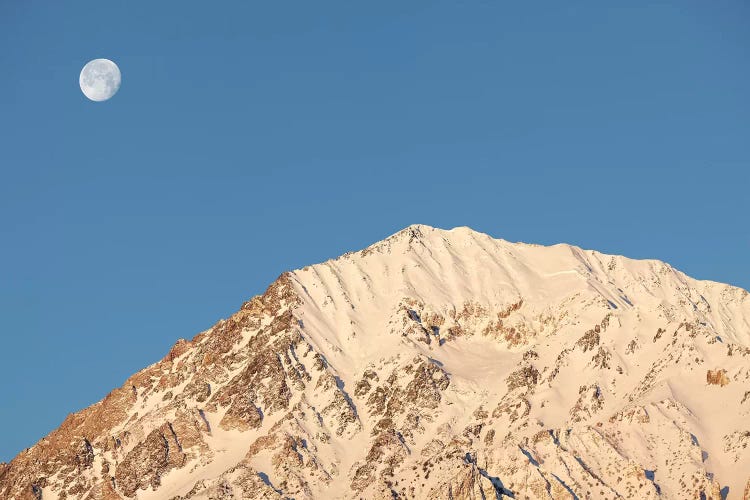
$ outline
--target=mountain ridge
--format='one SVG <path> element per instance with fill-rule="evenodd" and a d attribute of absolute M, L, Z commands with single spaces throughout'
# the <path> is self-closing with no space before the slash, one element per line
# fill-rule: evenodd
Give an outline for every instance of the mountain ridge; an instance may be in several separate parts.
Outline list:
<path fill-rule="evenodd" d="M 244 303 L 238 312 L 189 340 L 180 339 L 162 360 L 138 372 L 97 404 L 68 417 L 60 428 L 0 468 L 0 496 L 11 498 L 356 498 L 360 496 L 418 498 L 472 498 L 484 495 L 541 498 L 681 498 L 686 492 L 711 498 L 744 498 L 748 483 L 750 429 L 742 426 L 750 412 L 750 397 L 741 390 L 750 378 L 750 301 L 746 290 L 714 282 L 694 280 L 661 261 L 628 259 L 564 244 L 549 246 L 508 242 L 462 227 L 444 231 L 417 223 L 361 250 L 280 275 L 263 294 Z M 720 401 L 729 411 L 717 412 Z"/>

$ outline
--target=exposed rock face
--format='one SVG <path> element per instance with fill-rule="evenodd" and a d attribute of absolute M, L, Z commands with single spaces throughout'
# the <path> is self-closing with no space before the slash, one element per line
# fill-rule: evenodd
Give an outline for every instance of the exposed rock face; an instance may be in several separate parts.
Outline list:
<path fill-rule="evenodd" d="M 716 370 L 708 370 L 707 372 L 706 379 L 708 384 L 718 385 L 722 387 L 729 384 L 729 379 L 726 370 L 722 369 L 718 369 Z"/>
<path fill-rule="evenodd" d="M 463 228 L 447 231 L 414 225 L 362 251 L 280 276 L 264 294 L 244 303 L 238 312 L 189 340 L 179 340 L 161 361 L 139 372 L 97 404 L 68 417 L 59 428 L 7 464 L 0 464 L 0 499 L 293 498 L 724 498 L 750 498 L 750 395 L 750 299 L 745 291 L 717 283 L 696 281 L 658 261 L 636 261 L 562 245 L 551 247 L 509 243 Z"/>
<path fill-rule="evenodd" d="M 150 486 L 155 489 L 160 485 L 161 477 L 171 469 L 182 467 L 185 463 L 187 457 L 183 452 L 174 430 L 169 423 L 160 428 L 152 430 L 145 439 L 134 447 L 117 467 L 115 479 L 118 486 L 127 497 L 132 497 L 138 489 L 145 489 Z"/>

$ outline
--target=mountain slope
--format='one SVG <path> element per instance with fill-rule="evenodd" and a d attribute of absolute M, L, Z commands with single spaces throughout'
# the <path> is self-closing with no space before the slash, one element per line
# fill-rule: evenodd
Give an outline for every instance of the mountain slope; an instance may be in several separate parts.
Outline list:
<path fill-rule="evenodd" d="M 139 372 L 97 404 L 67 418 L 60 428 L 0 468 L 0 498 L 457 498 L 750 498 L 750 298 L 746 291 L 723 284 L 691 279 L 662 262 L 606 255 L 566 245 L 548 247 L 505 242 L 463 227 L 448 231 L 423 226 L 411 226 L 365 250 L 282 275 L 261 295 L 244 304 L 240 311 L 189 341 L 179 340 L 163 360 Z"/>

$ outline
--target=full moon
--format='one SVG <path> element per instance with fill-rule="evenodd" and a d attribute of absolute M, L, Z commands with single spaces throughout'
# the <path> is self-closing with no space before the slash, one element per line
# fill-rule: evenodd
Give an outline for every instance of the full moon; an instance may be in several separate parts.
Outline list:
<path fill-rule="evenodd" d="M 81 71 L 79 79 L 80 88 L 85 96 L 90 100 L 99 102 L 107 100 L 114 96 L 120 88 L 121 80 L 121 74 L 117 65 L 109 59 L 95 59 L 88 62 Z"/>

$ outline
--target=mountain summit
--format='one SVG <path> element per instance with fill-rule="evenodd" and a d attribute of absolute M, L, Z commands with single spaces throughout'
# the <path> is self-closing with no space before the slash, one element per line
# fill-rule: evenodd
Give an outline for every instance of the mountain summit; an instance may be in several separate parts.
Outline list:
<path fill-rule="evenodd" d="M 281 275 L 263 294 L 244 303 L 238 312 L 191 339 L 178 341 L 162 360 L 135 374 L 100 402 L 67 418 L 58 429 L 0 468 L 0 499 L 84 499 L 481 498 L 750 498 L 750 297 L 747 291 L 724 284 L 694 280 L 661 261 L 628 259 L 566 245 L 545 246 L 506 242 L 466 228 L 443 230 L 415 224 L 365 249 Z"/>

